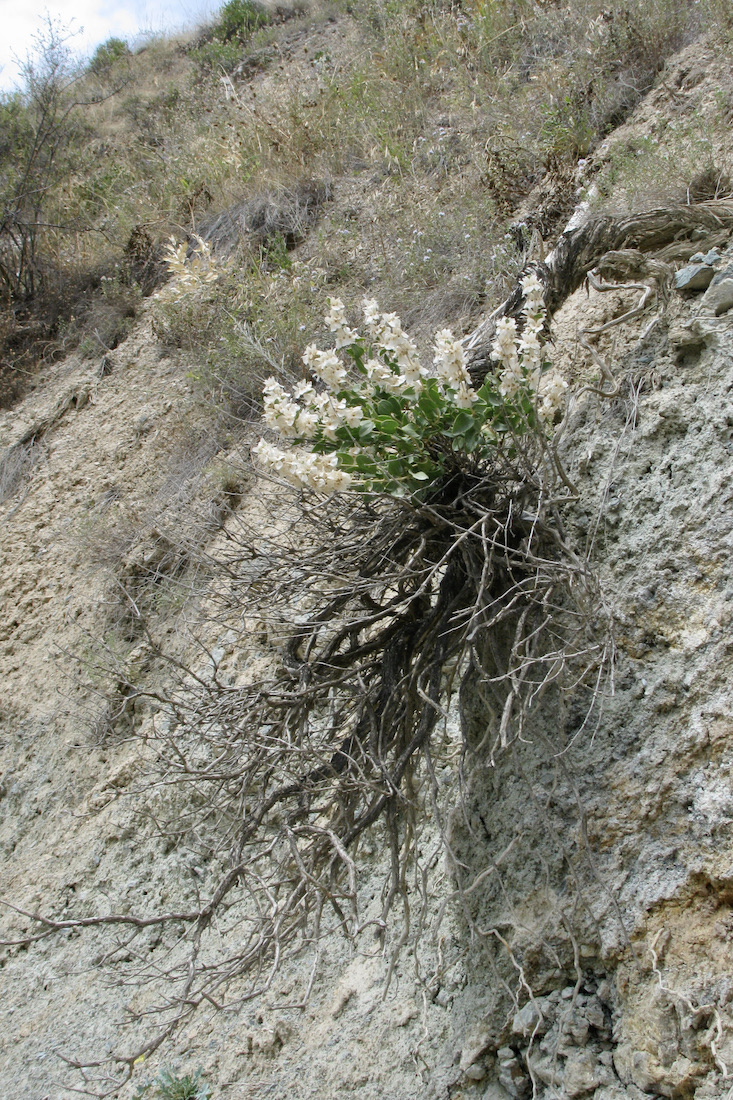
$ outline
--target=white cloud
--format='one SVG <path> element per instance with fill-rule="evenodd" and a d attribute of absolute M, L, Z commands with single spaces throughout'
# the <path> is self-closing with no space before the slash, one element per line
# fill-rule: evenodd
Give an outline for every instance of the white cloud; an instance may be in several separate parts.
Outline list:
<path fill-rule="evenodd" d="M 16 85 L 19 73 L 14 57 L 22 59 L 33 49 L 33 36 L 39 32 L 47 16 L 58 20 L 73 31 L 79 32 L 71 41 L 74 50 L 87 55 L 98 45 L 112 36 L 133 39 L 141 32 L 160 32 L 164 30 L 176 30 L 195 24 L 220 7 L 223 0 L 116 0 L 23 0 L 0 0 L 0 89 L 7 90 Z"/>

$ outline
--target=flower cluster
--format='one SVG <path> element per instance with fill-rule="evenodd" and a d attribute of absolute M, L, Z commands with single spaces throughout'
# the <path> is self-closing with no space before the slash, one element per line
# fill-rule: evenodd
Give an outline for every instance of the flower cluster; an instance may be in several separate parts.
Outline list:
<path fill-rule="evenodd" d="M 501 367 L 497 377 L 489 376 L 478 390 L 472 386 L 463 345 L 448 328 L 435 334 L 433 372 L 421 365 L 416 346 L 394 313 L 382 313 L 374 299 L 363 302 L 366 339 L 348 325 L 342 300 L 330 299 L 326 322 L 335 339 L 335 350 L 325 351 L 309 344 L 302 359 L 311 377 L 289 392 L 273 377 L 264 386 L 264 413 L 267 426 L 295 447 L 284 450 L 263 439 L 254 450 L 259 461 L 291 484 L 326 493 L 353 488 L 385 491 L 397 495 L 420 491 L 463 464 L 487 462 L 498 447 L 510 447 L 517 436 L 551 422 L 564 397 L 565 383 L 556 372 L 544 373 L 540 337 L 544 321 L 542 287 L 535 275 L 524 278 L 524 328 L 520 339 L 514 320 L 504 318 L 497 326 L 493 357 Z"/>
<path fill-rule="evenodd" d="M 543 373 L 543 362 L 540 336 L 544 323 L 544 309 L 542 285 L 534 272 L 524 278 L 521 284 L 525 297 L 523 312 L 525 320 L 521 338 L 517 338 L 517 325 L 513 318 L 503 318 L 497 322 L 496 337 L 492 350 L 492 359 L 501 364 L 500 391 L 503 397 L 510 400 L 515 399 L 519 393 L 526 392 L 536 396 L 537 412 L 541 420 L 550 423 L 565 400 L 566 383 L 557 372 Z"/>
<path fill-rule="evenodd" d="M 434 364 L 439 383 L 444 393 L 455 390 L 455 404 L 460 408 L 471 408 L 476 396 L 467 370 L 465 350 L 460 341 L 455 339 L 450 329 L 443 329 L 436 333 L 434 341 Z"/>
<path fill-rule="evenodd" d="M 534 272 L 524 278 L 521 285 L 525 295 L 524 313 L 525 321 L 521 339 L 517 339 L 517 326 L 514 318 L 503 318 L 497 321 L 495 342 L 492 349 L 492 358 L 503 366 L 500 378 L 500 391 L 505 397 L 514 398 L 521 389 L 529 388 L 535 393 L 539 386 L 542 367 L 542 350 L 539 338 L 544 322 L 542 286 Z"/>
<path fill-rule="evenodd" d="M 175 237 L 171 237 L 163 257 L 173 281 L 159 296 L 175 300 L 192 291 L 199 290 L 218 280 L 220 272 L 215 266 L 209 244 L 198 235 L 194 235 L 195 245 L 190 253 L 188 240 L 177 245 Z"/>
<path fill-rule="evenodd" d="M 325 455 L 297 450 L 283 451 L 262 438 L 253 450 L 259 461 L 291 484 L 299 488 L 309 488 L 328 494 L 349 489 L 352 482 L 351 474 L 339 468 L 339 459 L 336 453 Z"/>

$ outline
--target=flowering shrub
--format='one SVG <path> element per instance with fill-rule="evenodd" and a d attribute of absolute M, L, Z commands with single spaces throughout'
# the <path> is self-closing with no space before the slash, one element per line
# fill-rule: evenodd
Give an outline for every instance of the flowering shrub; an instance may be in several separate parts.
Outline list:
<path fill-rule="evenodd" d="M 323 351 L 310 344 L 302 359 L 315 380 L 298 383 L 291 394 L 272 377 L 264 385 L 265 422 L 293 446 L 287 451 L 262 438 L 254 450 L 260 462 L 292 484 L 328 493 L 354 487 L 402 496 L 422 490 L 469 461 L 477 467 L 521 434 L 548 426 L 562 401 L 566 385 L 555 371 L 546 371 L 539 337 L 544 321 L 542 286 L 533 273 L 523 280 L 525 324 L 520 338 L 513 318 L 498 321 L 492 356 L 499 369 L 474 390 L 466 366 L 465 349 L 447 328 L 435 334 L 433 372 L 420 363 L 415 342 L 404 332 L 395 313 L 381 313 L 375 300 L 364 301 L 364 318 L 368 340 L 348 326 L 342 301 L 331 298 L 326 321 L 335 338 L 335 350 Z M 351 361 L 351 371 L 338 352 Z"/>

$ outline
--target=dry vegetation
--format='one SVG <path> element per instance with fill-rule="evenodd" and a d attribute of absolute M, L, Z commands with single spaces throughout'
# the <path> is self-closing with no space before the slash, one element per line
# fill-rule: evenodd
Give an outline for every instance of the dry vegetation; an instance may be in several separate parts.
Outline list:
<path fill-rule="evenodd" d="M 324 284 L 349 302 L 367 290 L 400 312 L 408 328 L 424 336 L 447 319 L 468 329 L 484 307 L 500 302 L 521 265 L 532 229 L 551 241 L 572 204 L 574 166 L 623 118 L 655 81 L 669 54 L 704 28 L 719 23 L 717 5 L 660 0 L 652 4 L 534 3 L 397 4 L 368 2 L 263 9 L 237 1 L 224 7 L 218 23 L 188 40 L 151 40 L 134 52 L 111 39 L 84 69 L 75 68 L 59 28 L 48 27 L 42 50 L 27 69 L 23 88 L 0 103 L 3 125 L 0 248 L 3 274 L 2 397 L 7 404 L 23 393 L 41 356 L 57 356 L 76 343 L 95 356 L 122 340 L 147 295 L 166 277 L 161 252 L 168 238 L 203 231 L 232 262 L 217 292 L 206 297 L 202 316 L 165 318 L 161 326 L 166 344 L 180 347 L 214 389 L 250 394 L 251 339 L 271 346 L 273 357 L 292 368 L 306 330 L 320 313 Z M 544 203 L 527 232 L 507 233 L 523 197 L 541 181 Z"/>

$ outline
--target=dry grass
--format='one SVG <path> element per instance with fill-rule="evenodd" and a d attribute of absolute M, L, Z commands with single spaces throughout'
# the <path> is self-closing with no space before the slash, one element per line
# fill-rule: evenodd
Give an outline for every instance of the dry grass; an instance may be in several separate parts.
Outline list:
<path fill-rule="evenodd" d="M 121 281 L 137 279 L 145 294 L 153 287 L 154 255 L 167 236 L 220 226 L 232 209 L 247 213 L 250 237 L 261 196 L 295 194 L 304 179 L 325 180 L 334 200 L 315 229 L 308 209 L 279 227 L 267 201 L 259 211 L 264 233 L 276 228 L 287 248 L 326 271 L 329 288 L 349 301 L 369 291 L 425 333 L 448 320 L 468 329 L 481 311 L 499 303 L 523 258 L 505 235 L 518 205 L 543 174 L 562 173 L 624 117 L 653 82 L 667 55 L 718 17 L 712 1 L 692 7 L 680 0 L 605 6 L 594 0 L 556 6 L 535 4 L 393 5 L 374 0 L 357 3 L 294 9 L 286 22 L 257 29 L 237 45 L 241 58 L 234 67 L 201 63 L 200 40 L 153 40 L 135 55 L 122 57 L 108 77 L 123 85 L 119 92 L 85 113 L 84 140 L 71 152 L 69 173 L 48 198 L 48 222 L 94 229 L 71 237 L 63 230 L 49 230 L 43 242 L 51 267 L 102 270 Z M 130 273 L 123 254 L 134 233 L 148 235 L 152 268 Z M 56 316 L 85 314 L 67 305 Z M 287 352 L 289 332 L 275 340 Z"/>

